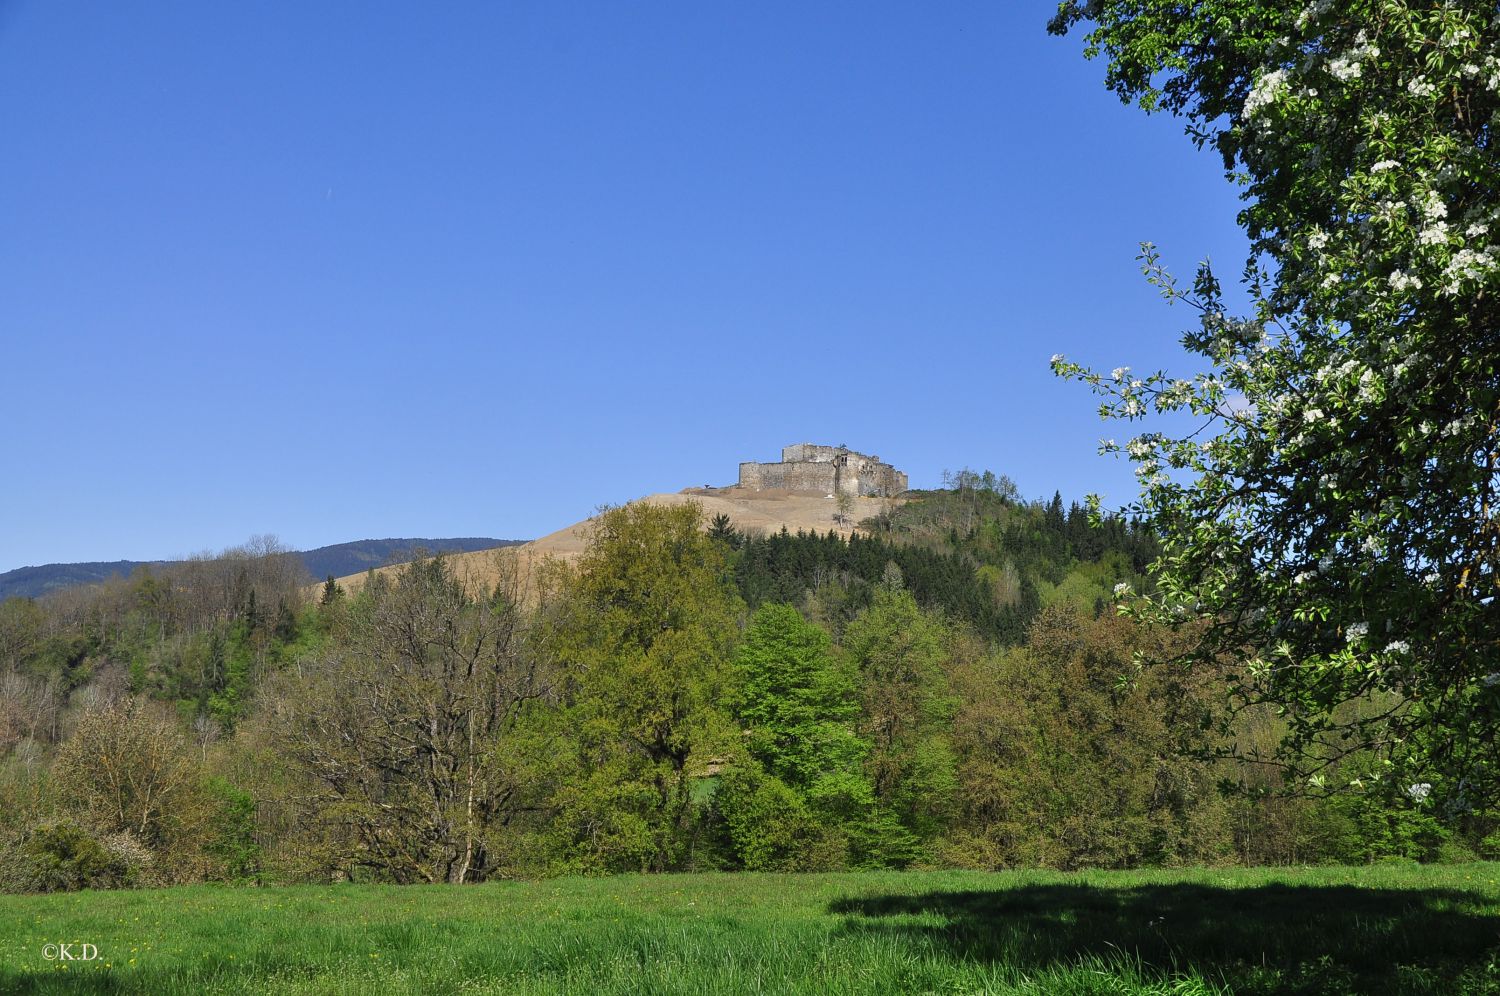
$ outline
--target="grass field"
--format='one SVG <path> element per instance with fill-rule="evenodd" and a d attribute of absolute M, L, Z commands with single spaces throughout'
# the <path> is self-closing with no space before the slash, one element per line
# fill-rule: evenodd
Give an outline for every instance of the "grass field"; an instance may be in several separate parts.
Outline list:
<path fill-rule="evenodd" d="M 0 898 L 0 992 L 201 993 L 900 993 L 1500 993 L 1500 863 L 1452 866 L 1098 873 L 881 873 L 792 876 L 743 874 L 574 879 L 461 887 L 340 886 L 236 889 L 209 887 Z M 97 960 L 48 960 L 46 944 L 94 945 Z"/>

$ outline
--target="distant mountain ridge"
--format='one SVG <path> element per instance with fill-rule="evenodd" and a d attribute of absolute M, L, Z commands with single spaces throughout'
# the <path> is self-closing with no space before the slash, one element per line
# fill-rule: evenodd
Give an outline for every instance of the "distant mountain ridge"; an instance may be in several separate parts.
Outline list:
<path fill-rule="evenodd" d="M 477 537 L 453 538 L 395 538 L 359 540 L 297 552 L 312 579 L 321 580 L 329 576 L 342 577 L 409 560 L 419 551 L 430 553 L 466 553 L 519 544 L 524 541 Z M 111 562 L 85 562 L 22 567 L 0 574 L 0 600 L 13 597 L 35 597 L 74 586 L 100 583 L 114 576 L 127 577 L 140 566 L 162 567 L 175 561 L 141 562 L 122 560 Z"/>

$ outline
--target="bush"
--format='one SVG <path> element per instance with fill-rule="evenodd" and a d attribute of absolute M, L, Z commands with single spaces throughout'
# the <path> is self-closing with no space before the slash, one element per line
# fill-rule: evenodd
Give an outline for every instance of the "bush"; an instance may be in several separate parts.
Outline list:
<path fill-rule="evenodd" d="M 8 890 L 35 892 L 72 891 L 87 888 L 115 888 L 129 883 L 131 867 L 126 859 L 73 823 L 62 822 L 35 828 L 18 848 L 9 850 L 0 874 Z"/>

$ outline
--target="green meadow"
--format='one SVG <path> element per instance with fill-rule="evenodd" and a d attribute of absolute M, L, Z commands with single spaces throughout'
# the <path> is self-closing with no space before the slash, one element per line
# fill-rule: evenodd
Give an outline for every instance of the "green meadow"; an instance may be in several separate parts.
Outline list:
<path fill-rule="evenodd" d="M 628 876 L 446 886 L 211 887 L 0 897 L 0 990 L 9 993 L 850 993 L 1173 993 L 1500 993 L 1500 863 L 1441 866 L 1107 872 L 736 874 Z M 48 944 L 95 946 L 95 961 L 47 959 Z"/>

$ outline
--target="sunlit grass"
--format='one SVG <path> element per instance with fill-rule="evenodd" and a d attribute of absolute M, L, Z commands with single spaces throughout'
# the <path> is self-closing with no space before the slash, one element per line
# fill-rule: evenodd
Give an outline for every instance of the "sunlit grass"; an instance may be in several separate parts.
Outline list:
<path fill-rule="evenodd" d="M 1270 870 L 1205 870 L 1064 874 L 1038 872 L 636 876 L 451 887 L 338 886 L 241 889 L 207 887 L 0 898 L 0 992 L 239 993 L 907 993 L 1500 993 L 1500 864 L 1446 866 Z M 95 944 L 97 961 L 48 961 L 44 944 Z"/>

